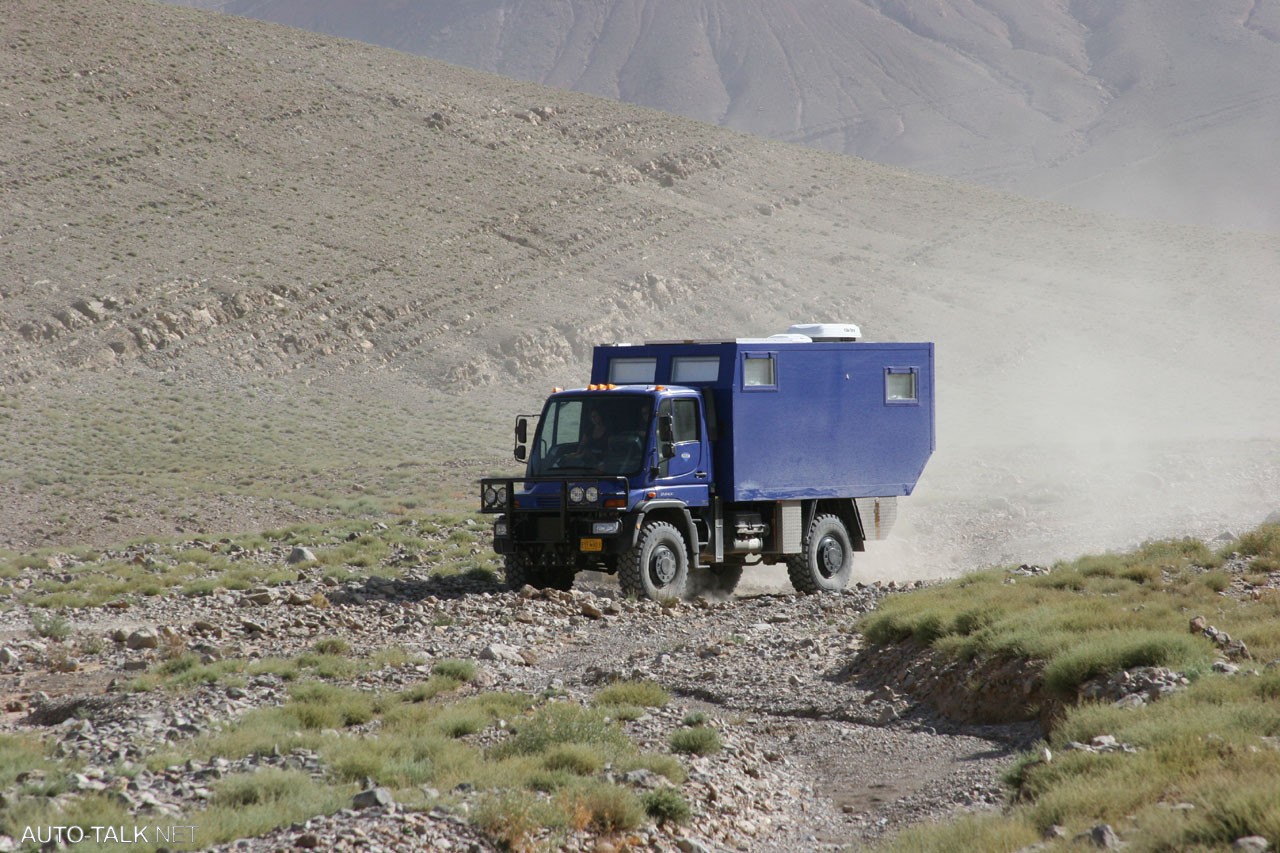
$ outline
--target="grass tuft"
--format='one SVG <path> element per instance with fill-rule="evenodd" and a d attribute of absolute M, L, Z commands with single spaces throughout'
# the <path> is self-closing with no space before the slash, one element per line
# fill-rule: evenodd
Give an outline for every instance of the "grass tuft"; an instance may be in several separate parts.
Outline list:
<path fill-rule="evenodd" d="M 669 735 L 669 746 L 675 752 L 702 756 L 718 753 L 722 747 L 722 741 L 719 733 L 716 729 L 705 726 L 694 726 L 694 727 L 678 729 Z"/>
<path fill-rule="evenodd" d="M 593 704 L 598 707 L 607 706 L 663 707 L 670 701 L 670 695 L 663 687 L 655 682 L 646 680 L 616 682 L 597 691 L 593 699 Z"/>

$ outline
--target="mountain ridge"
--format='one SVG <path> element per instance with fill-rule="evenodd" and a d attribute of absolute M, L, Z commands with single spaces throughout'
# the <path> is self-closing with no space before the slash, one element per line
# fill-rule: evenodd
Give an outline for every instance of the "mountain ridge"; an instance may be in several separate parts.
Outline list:
<path fill-rule="evenodd" d="M 1246 1 L 1205 6 L 1192 0 L 1112 4 L 970 0 L 925 4 L 878 0 L 832 4 L 812 1 L 662 4 L 651 0 L 496 2 L 459 8 L 441 0 L 362 4 L 358 15 L 338 0 L 179 0 L 194 5 L 356 39 L 532 82 L 643 105 L 763 136 L 1114 213 L 1234 228 L 1280 230 L 1280 172 L 1269 152 L 1280 133 L 1280 8 Z"/>

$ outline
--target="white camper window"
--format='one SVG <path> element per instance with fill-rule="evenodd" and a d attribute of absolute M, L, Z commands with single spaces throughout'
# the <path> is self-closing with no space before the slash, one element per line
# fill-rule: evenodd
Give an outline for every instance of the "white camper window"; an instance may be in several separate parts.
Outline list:
<path fill-rule="evenodd" d="M 673 384 L 684 384 L 700 382 L 715 382 L 719 379 L 720 356 L 677 356 L 672 358 L 672 367 L 671 380 Z"/>
<path fill-rule="evenodd" d="M 885 398 L 887 403 L 910 404 L 918 402 L 918 372 L 917 368 L 890 367 L 885 369 Z"/>
<path fill-rule="evenodd" d="M 622 385 L 631 384 L 654 384 L 656 377 L 656 358 L 615 358 L 610 360 L 609 375 L 609 383 Z"/>
<path fill-rule="evenodd" d="M 775 353 L 743 353 L 743 388 L 757 390 L 776 389 L 777 383 L 776 376 Z"/>

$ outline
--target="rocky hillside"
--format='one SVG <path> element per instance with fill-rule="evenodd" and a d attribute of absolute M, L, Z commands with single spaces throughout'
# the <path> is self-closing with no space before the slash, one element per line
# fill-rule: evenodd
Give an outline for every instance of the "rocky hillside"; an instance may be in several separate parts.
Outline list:
<path fill-rule="evenodd" d="M 1033 558 L 1181 530 L 1207 535 L 1259 519 L 1279 502 L 1273 439 L 1279 405 L 1257 372 L 1277 362 L 1277 255 L 1271 238 L 1104 217 L 743 135 L 641 108 L 515 82 L 418 57 L 272 25 L 138 0 L 50 4 L 21 0 L 0 26 L 0 143 L 5 205 L 0 241 L 0 381 L 3 385 L 0 547 L 125 538 L 178 530 L 237 530 L 307 515 L 445 501 L 469 505 L 475 476 L 503 464 L 513 414 L 535 408 L 547 386 L 581 383 L 590 345 L 604 340 L 761 334 L 811 320 L 858 321 L 872 339 L 928 339 L 938 342 L 941 444 L 911 511 L 925 513 L 914 537 L 907 517 L 897 569 L 921 573 L 1004 556 L 1034 542 Z"/>
<path fill-rule="evenodd" d="M 1274 204 L 1280 178 L 1270 151 L 1280 123 L 1280 9 L 1270 3 L 1149 0 L 1125 4 L 984 0 L 922 4 L 895 0 L 848 2 L 700 2 L 512 0 L 462 6 L 447 1 L 362 3 L 358 12 L 341 0 L 176 0 L 183 3 L 361 40 L 516 78 L 649 106 L 751 133 L 1112 212 L 1222 226 L 1278 230 L 1280 217 Z"/>

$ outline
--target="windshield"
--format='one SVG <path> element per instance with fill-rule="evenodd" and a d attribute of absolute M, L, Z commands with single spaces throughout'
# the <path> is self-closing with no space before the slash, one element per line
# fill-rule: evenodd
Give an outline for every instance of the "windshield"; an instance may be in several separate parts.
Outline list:
<path fill-rule="evenodd" d="M 628 394 L 615 396 L 595 395 L 571 398 L 560 398 L 549 402 L 542 416 L 529 465 L 529 476 L 550 476 L 586 473 L 610 476 L 630 475 L 640 470 L 648 444 L 652 421 L 652 399 L 646 396 Z"/>

